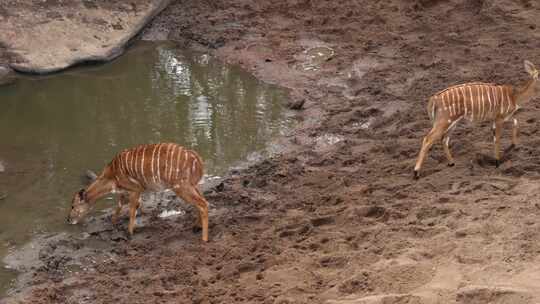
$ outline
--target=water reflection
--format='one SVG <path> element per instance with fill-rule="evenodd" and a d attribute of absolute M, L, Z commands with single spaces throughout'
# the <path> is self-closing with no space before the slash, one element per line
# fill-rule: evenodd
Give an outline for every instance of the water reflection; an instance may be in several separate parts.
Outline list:
<path fill-rule="evenodd" d="M 9 244 L 16 245 L 26 241 L 33 233 L 69 229 L 63 224 L 71 194 L 81 186 L 79 176 L 87 169 L 99 170 L 120 150 L 137 144 L 170 141 L 179 143 L 197 150 L 205 160 L 208 174 L 221 175 L 233 162 L 243 159 L 251 152 L 264 147 L 265 142 L 288 124 L 281 106 L 286 95 L 283 91 L 263 83 L 238 68 L 224 65 L 211 56 L 179 51 L 167 45 L 141 44 L 111 64 L 76 69 L 44 78 L 25 79 L 16 85 L 0 88 L 0 160 L 5 166 L 5 172 L 0 173 L 0 192 L 9 196 L 0 202 L 0 257 L 4 254 Z"/>

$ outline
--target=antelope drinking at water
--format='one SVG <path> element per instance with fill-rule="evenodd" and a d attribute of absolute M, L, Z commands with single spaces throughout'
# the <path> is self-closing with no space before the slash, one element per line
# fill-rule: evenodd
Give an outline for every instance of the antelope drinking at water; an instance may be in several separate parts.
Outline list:
<path fill-rule="evenodd" d="M 433 123 L 432 129 L 423 140 L 422 145 L 414 170 L 414 177 L 418 179 L 420 170 L 429 150 L 435 141 L 442 139 L 443 148 L 450 166 L 455 164 L 449 148 L 450 133 L 458 121 L 465 118 L 473 122 L 493 121 L 495 159 L 497 168 L 500 163 L 500 139 L 503 122 L 511 118 L 516 110 L 520 108 L 522 104 L 538 96 L 538 71 L 530 61 L 524 61 L 525 70 L 532 76 L 522 87 L 516 87 L 509 85 L 497 85 L 489 83 L 473 82 L 450 87 L 430 97 L 428 104 L 428 114 Z M 512 146 L 517 145 L 518 135 L 518 120 L 513 118 Z"/>
<path fill-rule="evenodd" d="M 120 193 L 118 204 L 112 218 L 115 224 L 123 205 L 129 203 L 130 209 L 129 213 L 130 217 L 128 229 L 129 233 L 133 234 L 136 212 L 140 204 L 139 199 L 142 192 L 146 190 L 157 191 L 171 189 L 183 200 L 196 206 L 199 213 L 199 223 L 202 227 L 202 241 L 208 241 L 208 203 L 196 187 L 203 175 L 203 162 L 197 153 L 172 143 L 155 144 L 143 145 L 130 149 L 125 150 L 115 156 L 111 162 L 105 167 L 100 175 L 88 187 L 77 192 L 73 198 L 71 211 L 67 221 L 72 224 L 76 224 L 91 208 L 96 200 L 110 193 Z"/>

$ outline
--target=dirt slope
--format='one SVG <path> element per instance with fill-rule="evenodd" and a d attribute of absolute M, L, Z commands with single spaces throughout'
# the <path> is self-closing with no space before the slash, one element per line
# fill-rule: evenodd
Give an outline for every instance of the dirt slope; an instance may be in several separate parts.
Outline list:
<path fill-rule="evenodd" d="M 192 233 L 190 221 L 166 221 L 149 216 L 151 225 L 139 230 L 132 242 L 115 238 L 113 232 L 96 233 L 72 248 L 84 248 L 91 240 L 100 239 L 110 246 L 116 257 L 73 275 L 64 271 L 65 258 L 54 250 L 44 251 L 40 258 L 49 263 L 35 274 L 35 286 L 26 301 L 33 303 L 396 303 L 505 303 L 520 304 L 540 302 L 540 210 L 538 100 L 526 105 L 520 116 L 522 147 L 508 152 L 502 166 L 496 170 L 488 156 L 492 155 L 491 132 L 488 124 L 474 128 L 463 123 L 455 131 L 452 139 L 457 165 L 448 169 L 440 145 L 434 148 L 419 181 L 412 181 L 412 169 L 421 139 L 430 126 L 425 108 L 427 97 L 446 86 L 471 80 L 517 84 L 527 78 L 521 63 L 525 58 L 540 65 L 540 35 L 536 27 L 540 16 L 540 5 L 535 1 L 442 0 L 378 1 L 270 1 L 224 0 L 220 1 L 176 1 L 156 19 L 143 38 L 168 37 L 183 45 L 208 47 L 226 61 L 240 64 L 263 79 L 291 89 L 294 100 L 306 100 L 299 127 L 289 138 L 286 152 L 246 170 L 232 173 L 222 190 L 206 194 L 215 207 L 211 219 L 211 243 L 202 244 L 199 233 Z M 336 53 L 314 70 L 303 71 L 310 66 L 306 48 L 323 46 L 331 47 Z M 503 145 L 509 146 L 509 126 L 503 134 Z"/>

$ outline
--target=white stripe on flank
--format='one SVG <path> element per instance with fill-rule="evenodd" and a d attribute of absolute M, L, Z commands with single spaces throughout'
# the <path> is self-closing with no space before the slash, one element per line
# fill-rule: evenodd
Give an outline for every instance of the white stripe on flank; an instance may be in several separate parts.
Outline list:
<path fill-rule="evenodd" d="M 171 169 L 170 178 L 172 180 L 174 179 L 173 175 L 177 166 L 177 162 L 178 154 L 180 149 L 179 147 L 175 145 L 174 147 L 174 151 L 176 154 L 176 156 L 175 157 L 173 153 L 173 165 Z"/>
<path fill-rule="evenodd" d="M 461 114 L 462 108 L 461 110 L 461 105 L 459 97 L 457 94 L 456 90 L 452 90 L 452 94 L 454 102 L 457 104 L 458 110 L 458 114 Z"/>
<path fill-rule="evenodd" d="M 126 155 L 125 156 L 122 161 L 124 162 L 123 166 L 125 169 L 125 175 L 130 176 L 131 176 L 130 171 L 129 173 L 128 159 L 131 154 L 131 151 L 127 151 Z"/>
<path fill-rule="evenodd" d="M 144 162 L 145 157 L 145 153 L 147 146 L 148 145 L 144 145 L 141 152 L 142 156 L 141 157 L 141 164 L 140 168 L 141 176 L 140 181 L 144 181 L 144 184 L 147 185 L 148 185 L 147 178 L 146 180 L 146 175 L 144 171 L 145 161 Z"/>
<path fill-rule="evenodd" d="M 165 169 L 163 172 L 163 177 L 162 177 L 164 181 L 168 181 L 168 173 L 172 165 L 170 164 L 171 144 L 169 143 L 166 144 L 165 164 Z"/>
<path fill-rule="evenodd" d="M 509 113 L 510 105 L 511 107 L 511 102 L 508 94 L 508 90 L 507 89 L 503 87 L 503 91 L 505 95 L 505 99 L 507 103 L 507 108 L 506 106 L 505 114 L 508 114 Z"/>
<path fill-rule="evenodd" d="M 468 89 L 469 93 L 469 100 L 471 107 L 471 120 L 474 121 L 475 115 L 474 99 L 472 93 L 471 86 L 467 86 L 466 88 Z"/>
<path fill-rule="evenodd" d="M 443 95 L 441 95 L 439 99 L 441 100 L 444 111 L 447 111 L 447 108 L 445 100 Z"/>
<path fill-rule="evenodd" d="M 464 94 L 463 89 L 462 87 L 459 87 L 459 90 L 461 94 L 461 100 L 463 101 L 464 109 L 464 114 L 465 118 L 468 112 L 467 102 L 465 101 L 467 101 Z"/>
<path fill-rule="evenodd" d="M 453 100 L 453 97 L 450 91 L 448 91 L 447 98 L 448 98 L 451 109 L 451 111 L 452 117 L 456 115 L 456 106 Z"/>
<path fill-rule="evenodd" d="M 162 171 L 163 178 L 166 178 L 166 173 L 168 168 L 167 166 L 168 152 L 169 148 L 169 144 L 165 144 L 165 163 L 163 173 Z M 160 180 L 163 181 L 161 178 L 161 174 L 160 176 Z"/>
<path fill-rule="evenodd" d="M 173 164 L 174 157 L 174 153 L 176 150 L 175 146 L 173 144 L 169 144 L 171 148 L 170 147 L 169 156 L 169 162 L 168 160 L 169 166 L 167 174 L 167 181 L 170 181 L 171 179 L 172 168 L 174 167 Z"/>
<path fill-rule="evenodd" d="M 186 177 L 188 181 L 191 177 L 191 171 L 189 169 L 189 165 L 192 164 L 193 160 L 191 153 L 188 153 L 186 156 L 186 163 L 185 161 L 183 168 L 184 166 L 184 172 L 188 173 L 188 177 L 187 175 Z"/>
<path fill-rule="evenodd" d="M 486 92 L 489 104 L 489 109 L 490 117 L 492 116 L 493 110 L 493 106 L 491 98 L 490 93 L 491 90 L 489 86 L 488 86 L 484 89 L 486 89 Z"/>
<path fill-rule="evenodd" d="M 153 159 L 155 164 L 152 173 L 152 177 L 154 178 L 154 182 L 156 185 L 159 181 L 159 149 L 161 148 L 161 144 L 157 144 L 154 149 L 154 153 L 152 153 L 152 159 Z M 157 158 L 155 154 L 155 153 L 157 149 Z"/>
<path fill-rule="evenodd" d="M 469 92 L 472 100 L 473 113 L 473 117 L 474 121 L 477 121 L 479 119 L 480 111 L 477 94 L 474 93 L 474 86 L 469 86 Z"/>
<path fill-rule="evenodd" d="M 168 175 L 169 181 L 172 179 L 172 172 L 174 168 L 173 161 L 174 163 L 174 152 L 178 152 L 178 148 L 173 144 L 171 144 L 172 148 L 171 149 L 170 166 L 169 171 L 169 177 Z"/>
<path fill-rule="evenodd" d="M 480 99 L 482 107 L 482 115 L 481 119 L 484 120 L 485 116 L 485 109 L 486 107 L 485 102 L 486 104 L 484 97 L 484 93 L 482 89 L 482 86 L 478 86 L 478 88 L 480 95 Z"/>
<path fill-rule="evenodd" d="M 138 162 L 139 155 L 138 150 L 142 147 L 137 147 L 134 151 L 135 157 L 132 158 L 131 163 L 131 167 L 133 172 L 133 176 L 132 177 L 137 179 L 138 177 L 138 171 L 136 167 L 138 163 L 137 160 Z"/>
<path fill-rule="evenodd" d="M 507 113 L 511 113 L 512 105 L 512 100 L 510 96 L 510 91 L 507 87 L 506 91 L 505 89 L 506 93 L 508 102 L 508 106 Z"/>
<path fill-rule="evenodd" d="M 500 93 L 500 97 L 498 98 L 500 101 L 500 113 L 502 116 L 504 107 L 503 100 L 504 102 L 503 98 L 504 94 L 503 95 L 502 87 L 500 86 L 496 87 L 499 89 Z"/>
<path fill-rule="evenodd" d="M 123 159 L 125 155 L 125 153 L 120 153 L 120 155 L 116 157 L 115 158 L 115 159 L 117 163 L 118 167 L 117 169 L 120 174 L 124 175 L 123 163 Z"/>
<path fill-rule="evenodd" d="M 188 160 L 188 152 L 186 151 L 184 151 L 183 155 L 184 153 L 184 155 L 182 159 L 184 161 L 181 163 L 181 167 L 180 170 L 183 171 L 184 171 L 184 168 Z"/>
<path fill-rule="evenodd" d="M 497 113 L 499 113 L 501 105 L 501 101 L 500 99 L 498 87 L 494 86 L 492 90 L 494 98 L 495 106 L 494 114 L 497 116 L 500 115 Z"/>
<path fill-rule="evenodd" d="M 135 178 L 139 179 L 139 181 L 143 182 L 147 181 L 144 178 L 144 172 L 142 169 L 142 165 L 140 171 L 137 167 L 139 164 L 139 162 L 144 162 L 143 157 L 144 159 L 144 146 L 140 147 L 138 147 L 135 151 L 135 165 L 133 168 L 133 173 L 135 174 Z"/>
<path fill-rule="evenodd" d="M 128 153 L 128 154 L 125 161 L 126 163 L 127 174 L 132 177 L 133 175 L 133 173 L 131 171 L 131 166 L 130 168 L 131 162 L 131 160 L 129 159 L 133 158 L 133 151 L 130 150 Z"/>
<path fill-rule="evenodd" d="M 497 116 L 500 109 L 500 100 L 498 94 L 498 90 L 496 86 L 495 85 L 492 89 L 493 98 L 495 106 L 494 113 L 495 116 Z"/>
<path fill-rule="evenodd" d="M 159 144 L 158 155 L 158 174 L 157 179 L 158 177 L 158 182 L 161 183 L 161 163 L 160 165 L 161 159 L 161 148 L 163 148 L 163 145 L 161 144 Z M 167 158 L 164 159 L 167 160 Z"/>
<path fill-rule="evenodd" d="M 128 162 L 130 154 L 131 156 L 131 151 L 127 151 L 127 152 L 123 158 L 122 160 L 124 163 L 125 173 L 127 176 L 131 176 L 131 173 L 129 171 L 129 167 Z"/>
<path fill-rule="evenodd" d="M 450 114 L 451 112 L 452 118 L 456 113 L 455 108 L 455 104 L 453 102 L 451 97 L 451 93 L 448 91 L 446 95 L 447 101 L 448 99 L 450 110 Z"/>
<path fill-rule="evenodd" d="M 447 90 L 445 93 L 444 91 L 444 100 L 445 98 L 447 105 L 448 103 L 448 111 L 450 112 L 450 116 L 454 115 L 452 113 L 452 102 L 450 100 L 450 94 Z"/>
<path fill-rule="evenodd" d="M 176 180 L 178 180 L 180 170 L 179 169 L 181 160 L 180 159 L 183 153 L 183 150 L 185 149 L 182 149 L 178 151 L 177 158 L 177 163 L 175 167 L 176 172 L 175 179 Z"/>
<path fill-rule="evenodd" d="M 484 95 L 484 89 L 481 85 L 477 87 L 480 92 L 480 98 L 482 105 L 482 119 L 483 121 L 486 117 L 487 103 L 487 99 Z"/>

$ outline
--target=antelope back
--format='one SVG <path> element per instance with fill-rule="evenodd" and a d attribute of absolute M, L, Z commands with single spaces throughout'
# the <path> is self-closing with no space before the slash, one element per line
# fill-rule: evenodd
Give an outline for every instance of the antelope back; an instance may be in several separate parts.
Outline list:
<path fill-rule="evenodd" d="M 203 164 L 201 158 L 193 151 L 173 143 L 162 143 L 158 144 L 141 145 L 134 148 L 125 150 L 118 154 L 112 161 L 110 166 L 118 177 L 124 177 L 132 181 L 134 180 L 146 188 L 152 188 L 164 186 L 173 186 L 180 183 L 187 182 L 195 186 L 200 181 L 203 175 Z"/>
<path fill-rule="evenodd" d="M 513 93 L 513 87 L 484 83 L 475 82 L 450 87 L 436 94 L 431 97 L 428 110 L 431 117 L 442 115 L 451 120 L 455 120 L 464 117 L 472 121 L 478 121 L 491 120 L 497 117 L 506 117 L 515 111 L 517 107 Z"/>

